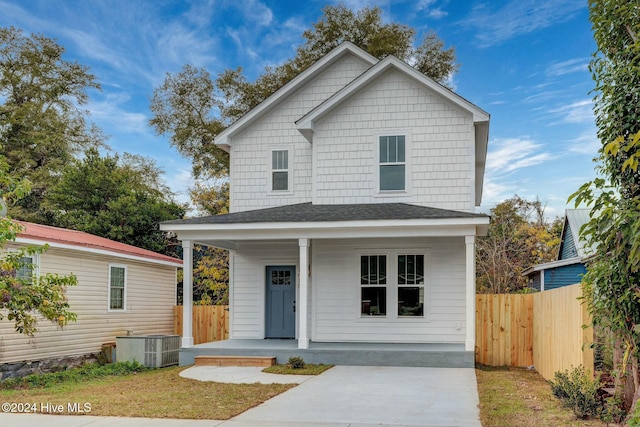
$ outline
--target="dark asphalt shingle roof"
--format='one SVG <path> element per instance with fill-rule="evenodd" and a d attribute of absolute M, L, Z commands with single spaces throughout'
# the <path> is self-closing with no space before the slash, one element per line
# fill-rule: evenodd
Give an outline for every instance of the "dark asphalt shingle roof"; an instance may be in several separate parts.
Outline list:
<path fill-rule="evenodd" d="M 436 219 L 488 218 L 487 215 L 434 208 L 401 203 L 353 204 L 325 205 L 315 205 L 311 203 L 296 204 L 220 215 L 162 222 L 165 224 L 227 224 L 250 223 L 315 222 L 386 220 Z"/>

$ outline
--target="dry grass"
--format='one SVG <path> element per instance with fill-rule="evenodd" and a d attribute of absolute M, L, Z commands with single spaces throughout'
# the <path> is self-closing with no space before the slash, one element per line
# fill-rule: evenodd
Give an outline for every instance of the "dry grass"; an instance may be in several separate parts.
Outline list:
<path fill-rule="evenodd" d="M 532 427 L 537 426 L 570 427 L 603 427 L 607 425 L 598 420 L 578 420 L 571 410 L 563 407 L 561 402 L 553 396 L 548 382 L 535 371 L 519 368 L 502 367 L 496 368 L 483 366 L 476 369 L 480 402 L 481 420 L 483 427 Z"/>
<path fill-rule="evenodd" d="M 172 367 L 121 377 L 112 377 L 81 383 L 66 383 L 42 389 L 0 391 L 1 400 L 7 402 L 36 402 L 38 409 L 42 403 L 62 404 L 66 408 L 68 402 L 90 403 L 91 407 L 90 415 L 135 417 L 226 420 L 247 410 L 295 386 L 290 384 L 229 384 L 206 382 L 183 378 L 178 375 L 185 367 Z"/>
<path fill-rule="evenodd" d="M 267 368 L 263 369 L 263 372 L 268 373 L 276 374 L 293 375 L 318 375 L 334 366 L 333 365 L 313 364 L 305 364 L 305 368 L 296 368 L 298 369 L 291 368 L 291 366 L 287 364 L 282 364 L 280 365 L 274 365 Z"/>

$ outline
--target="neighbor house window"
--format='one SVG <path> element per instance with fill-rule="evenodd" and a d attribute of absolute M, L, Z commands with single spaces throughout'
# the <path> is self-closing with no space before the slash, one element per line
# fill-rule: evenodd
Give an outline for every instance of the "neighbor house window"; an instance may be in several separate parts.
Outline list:
<path fill-rule="evenodd" d="M 270 153 L 272 157 L 271 161 L 272 165 L 271 172 L 271 191 L 289 191 L 289 150 L 274 150 Z"/>
<path fill-rule="evenodd" d="M 387 275 L 386 255 L 362 255 L 360 258 L 360 274 L 361 296 L 361 315 L 373 315 L 382 316 L 386 315 L 387 297 L 386 291 Z"/>
<path fill-rule="evenodd" d="M 379 178 L 379 187 L 380 191 L 403 191 L 406 189 L 405 180 L 406 173 L 405 150 L 405 136 L 380 136 L 379 141 L 379 159 L 380 163 Z"/>
<path fill-rule="evenodd" d="M 34 272 L 37 271 L 37 258 L 34 256 L 24 256 L 19 259 L 20 265 L 16 272 L 16 278 L 22 280 L 26 281 L 28 283 L 32 283 L 33 279 Z"/>
<path fill-rule="evenodd" d="M 127 270 L 125 266 L 109 265 L 109 310 L 124 310 L 125 308 Z"/>
<path fill-rule="evenodd" d="M 424 255 L 398 255 L 397 260 L 397 267 L 398 311 L 398 316 L 423 316 L 424 314 Z"/>

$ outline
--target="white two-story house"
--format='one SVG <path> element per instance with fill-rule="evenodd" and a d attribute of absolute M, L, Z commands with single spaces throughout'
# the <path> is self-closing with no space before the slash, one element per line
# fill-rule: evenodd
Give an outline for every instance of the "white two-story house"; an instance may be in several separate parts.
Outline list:
<path fill-rule="evenodd" d="M 446 346 L 447 351 L 463 355 L 464 364 L 472 366 L 475 347 L 475 238 L 486 232 L 490 217 L 474 212 L 481 201 L 490 115 L 392 55 L 380 61 L 352 44 L 344 42 L 221 133 L 215 143 L 230 154 L 230 214 L 164 222 L 160 228 L 175 232 L 184 246 L 185 290 L 191 286 L 191 249 L 193 242 L 230 250 L 230 342 L 291 338 L 297 352 L 323 348 L 370 348 L 387 345 Z M 188 327 L 183 336 L 183 349 L 194 346 Z M 185 306 L 185 319 L 190 319 L 189 308 Z"/>

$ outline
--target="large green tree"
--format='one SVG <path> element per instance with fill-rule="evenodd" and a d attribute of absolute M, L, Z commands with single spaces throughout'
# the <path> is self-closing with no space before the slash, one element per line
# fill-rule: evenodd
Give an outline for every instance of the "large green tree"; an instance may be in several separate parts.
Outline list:
<path fill-rule="evenodd" d="M 228 154 L 214 145 L 214 138 L 227 126 L 257 105 L 332 49 L 345 41 L 350 41 L 378 58 L 394 55 L 414 65 L 417 69 L 441 83 L 446 83 L 448 79 L 457 69 L 454 48 L 445 49 L 443 43 L 435 33 L 428 33 L 419 45 L 414 47 L 416 30 L 405 25 L 394 23 L 383 23 L 382 12 L 378 7 L 367 7 L 355 12 L 343 5 L 335 6 L 326 6 L 320 19 L 302 34 L 304 42 L 298 47 L 295 57 L 276 67 L 268 67 L 253 83 L 247 80 L 241 68 L 223 71 L 214 81 L 206 69 L 186 65 L 180 73 L 168 74 L 163 84 L 155 90 L 151 103 L 152 118 L 150 122 L 159 134 L 168 135 L 171 143 L 183 155 L 192 160 L 195 177 L 225 177 L 228 172 Z"/>
<path fill-rule="evenodd" d="M 0 140 L 1 152 L 6 158 L 10 173 L 15 176 L 26 177 L 32 184 L 32 192 L 10 208 L 15 217 L 38 222 L 45 222 L 41 208 L 41 203 L 50 184 L 56 181 L 62 168 L 73 159 L 74 154 L 87 147 L 102 144 L 101 133 L 87 124 L 87 112 L 80 108 L 88 101 L 87 89 L 100 89 L 96 79 L 84 66 L 63 59 L 64 49 L 55 40 L 36 34 L 28 36 L 17 28 L 0 28 Z"/>
<path fill-rule="evenodd" d="M 538 199 L 531 201 L 515 196 L 500 203 L 491 209 L 491 223 L 489 227 L 487 236 L 478 238 L 477 243 L 476 263 L 477 269 L 477 289 L 479 293 L 507 293 L 523 291 L 528 288 L 527 278 L 522 276 L 522 272 L 527 268 L 539 263 L 549 262 L 556 259 L 562 228 L 562 220 L 558 219 L 549 223 L 544 217 L 544 206 Z"/>
<path fill-rule="evenodd" d="M 97 149 L 90 149 L 85 153 L 84 157 L 73 161 L 64 169 L 58 182 L 49 189 L 45 200 L 47 209 L 51 212 L 51 220 L 53 225 L 87 232 L 118 241 L 158 252 L 173 254 L 173 246 L 167 246 L 166 233 L 159 231 L 158 222 L 183 217 L 186 208 L 175 202 L 168 187 L 162 184 L 161 171 L 152 160 L 141 156 L 127 154 L 101 156 Z"/>
<path fill-rule="evenodd" d="M 623 397 L 628 409 L 640 398 L 640 376 L 638 359 L 640 355 L 640 174 L 637 166 L 640 155 L 640 24 L 640 8 L 636 2 L 617 0 L 589 0 L 589 8 L 597 49 L 589 66 L 595 82 L 594 110 L 601 147 L 596 160 L 599 177 L 585 184 L 571 197 L 577 204 L 584 203 L 592 207 L 590 220 L 583 229 L 582 235 L 594 253 L 594 257 L 583 280 L 583 287 L 587 306 L 596 323 L 612 331 L 616 339 L 614 364 L 618 372 L 618 395 Z"/>
<path fill-rule="evenodd" d="M 78 284 L 74 275 L 64 276 L 56 274 L 37 274 L 31 261 L 35 255 L 47 251 L 47 246 L 30 246 L 12 245 L 11 250 L 7 251 L 7 245 L 15 241 L 22 228 L 20 224 L 3 215 L 0 219 L 0 249 L 3 253 L 0 257 L 0 320 L 6 318 L 13 323 L 17 332 L 33 337 L 37 331 L 37 314 L 63 327 L 70 321 L 76 320 L 76 316 L 71 310 L 65 294 L 66 288 Z M 29 193 L 30 183 L 26 180 L 13 178 L 8 172 L 8 165 L 4 157 L 0 155 L 0 200 L 3 205 L 15 203 Z"/>

